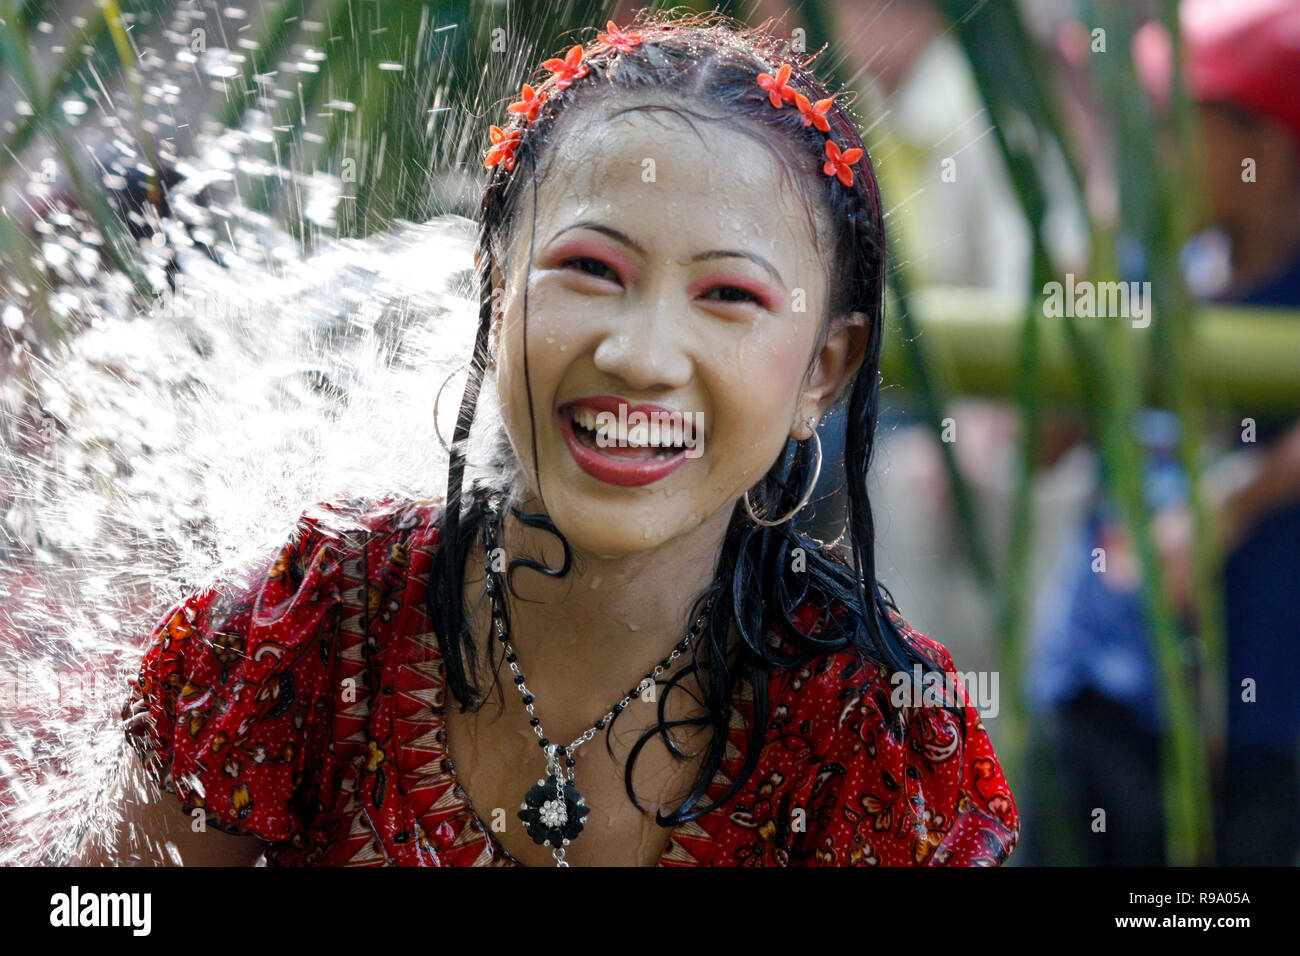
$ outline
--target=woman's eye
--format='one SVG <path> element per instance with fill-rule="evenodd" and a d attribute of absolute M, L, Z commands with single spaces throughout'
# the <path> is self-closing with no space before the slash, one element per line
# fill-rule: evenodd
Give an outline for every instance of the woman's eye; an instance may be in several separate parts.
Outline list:
<path fill-rule="evenodd" d="M 609 266 L 600 260 L 589 257 L 576 257 L 565 260 L 563 265 L 576 267 L 581 271 L 600 278 L 609 278 L 617 282 L 619 278 L 617 273 Z"/>
<path fill-rule="evenodd" d="M 721 294 L 720 301 L 734 302 L 751 301 L 759 305 L 763 304 L 761 298 L 749 290 L 740 287 L 730 286 L 719 286 L 712 289 L 705 295 L 706 299 L 716 292 Z"/>

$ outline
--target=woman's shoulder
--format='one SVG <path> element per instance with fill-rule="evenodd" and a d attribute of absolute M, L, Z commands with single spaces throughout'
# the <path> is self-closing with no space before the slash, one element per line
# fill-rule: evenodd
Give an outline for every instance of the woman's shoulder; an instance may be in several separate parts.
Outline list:
<path fill-rule="evenodd" d="M 837 693 L 845 686 L 861 686 L 866 683 L 897 682 L 900 678 L 850 645 L 837 650 L 830 650 L 818 655 L 801 669 L 805 673 L 815 670 L 821 683 L 834 686 Z M 842 640 L 842 629 L 855 626 L 853 617 L 838 600 L 823 600 L 811 595 L 795 607 L 789 618 L 791 626 L 802 635 L 814 642 L 834 634 L 839 644 Z M 934 669 L 955 672 L 955 664 L 949 651 L 942 643 L 929 637 L 910 625 L 900 612 L 892 606 L 886 606 L 889 620 L 898 636 Z M 786 654 L 795 654 L 799 649 L 787 639 L 774 636 L 770 642 Z"/>
<path fill-rule="evenodd" d="M 843 820 L 830 827 L 834 835 L 822 850 L 867 862 L 907 865 L 998 865 L 1008 857 L 1019 835 L 1019 815 L 980 712 L 996 702 L 996 682 L 992 702 L 982 693 L 971 695 L 946 646 L 912 627 L 895 608 L 888 613 L 899 635 L 935 667 L 896 672 L 852 648 L 827 653 L 772 679 L 772 729 L 787 762 L 802 752 L 808 768 L 787 767 L 781 772 L 787 783 L 809 791 L 790 795 L 794 801 L 841 802 Z M 815 638 L 826 620 L 824 610 L 806 604 L 794 616 L 795 627 Z"/>
<path fill-rule="evenodd" d="M 389 495 L 377 497 L 336 497 L 319 500 L 302 511 L 288 542 L 272 566 L 272 573 L 282 569 L 295 587 L 301 587 L 304 579 L 301 569 L 320 562 L 331 568 L 342 566 L 342 589 L 331 594 L 336 599 L 349 588 L 363 582 L 367 587 L 387 589 L 416 573 L 424 577 L 441 537 L 444 509 L 442 499 Z"/>
<path fill-rule="evenodd" d="M 436 541 L 440 532 L 444 510 L 442 498 L 421 498 L 392 494 L 382 496 L 362 497 L 338 496 L 319 500 L 304 509 L 298 519 L 296 532 L 327 540 L 343 541 L 385 534 L 409 535 L 414 533 Z"/>
<path fill-rule="evenodd" d="M 331 746 L 338 693 L 332 687 L 356 651 L 337 639 L 360 610 L 376 621 L 394 617 L 394 600 L 408 592 L 411 575 L 427 568 L 431 547 L 437 544 L 442 510 L 439 500 L 390 496 L 379 498 L 334 497 L 303 508 L 291 532 L 274 551 L 219 575 L 172 606 L 153 628 L 122 710 L 126 733 L 152 775 L 190 811 L 203 808 L 207 820 L 225 831 L 256 834 L 271 843 L 292 840 L 306 825 L 298 795 Z"/>
<path fill-rule="evenodd" d="M 907 670 L 896 670 L 855 645 L 813 654 L 806 663 L 784 669 L 773 680 L 773 702 L 811 722 L 832 722 L 838 729 L 844 713 L 824 707 L 825 701 L 856 703 L 870 708 L 879 718 L 905 724 L 913 715 L 913 708 L 924 704 L 924 711 L 942 720 L 955 721 L 952 711 L 972 704 L 948 647 L 913 627 L 896 608 L 887 605 L 886 612 L 896 634 L 926 665 L 915 663 Z M 825 602 L 809 599 L 798 606 L 789 619 L 796 630 L 814 641 L 833 631 L 838 624 L 848 625 L 849 616 L 836 601 Z M 923 696 L 921 691 L 941 687 L 948 692 L 941 705 L 933 692 Z M 780 647 L 789 653 L 794 645 L 784 640 Z"/>

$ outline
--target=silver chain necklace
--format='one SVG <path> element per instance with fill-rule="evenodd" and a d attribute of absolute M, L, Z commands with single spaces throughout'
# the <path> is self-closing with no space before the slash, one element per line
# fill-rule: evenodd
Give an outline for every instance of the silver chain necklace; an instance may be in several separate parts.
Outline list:
<path fill-rule="evenodd" d="M 702 632 L 712 607 L 715 594 L 711 596 L 685 638 L 630 691 L 590 727 L 565 747 L 549 742 L 535 711 L 535 697 L 528 689 L 514 649 L 510 642 L 499 597 L 504 593 L 499 573 L 493 569 L 492 555 L 496 548 L 495 529 L 496 512 L 489 510 L 484 516 L 483 527 L 487 571 L 485 581 L 496 636 L 503 645 L 508 663 L 546 760 L 547 776 L 529 790 L 520 806 L 518 816 L 525 824 L 530 837 L 538 844 L 551 847 L 557 866 L 566 867 L 566 847 L 581 833 L 589 808 L 574 783 L 575 751 L 604 728 L 636 697 L 655 684 L 657 679 L 690 645 L 692 640 Z"/>

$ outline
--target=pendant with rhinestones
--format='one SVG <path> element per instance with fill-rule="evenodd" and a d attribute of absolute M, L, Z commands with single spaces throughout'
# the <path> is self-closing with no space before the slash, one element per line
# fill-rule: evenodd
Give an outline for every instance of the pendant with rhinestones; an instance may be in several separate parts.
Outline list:
<path fill-rule="evenodd" d="M 566 845 L 581 832 L 588 810 L 580 794 L 572 782 L 565 781 L 562 786 L 554 773 L 529 790 L 518 814 L 519 818 L 525 822 L 529 835 L 537 844 L 558 848 Z"/>

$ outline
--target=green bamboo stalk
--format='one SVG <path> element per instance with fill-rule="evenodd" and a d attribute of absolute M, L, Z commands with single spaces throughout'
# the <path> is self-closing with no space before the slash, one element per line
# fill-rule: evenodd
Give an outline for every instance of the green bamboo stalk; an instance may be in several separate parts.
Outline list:
<path fill-rule="evenodd" d="M 50 308 L 48 290 L 34 263 L 32 240 L 20 230 L 8 213 L 7 209 L 0 208 L 0 263 L 19 276 L 28 293 L 28 300 L 32 305 L 39 324 L 40 334 L 47 348 L 52 348 L 64 339 L 63 329 Z"/>
<path fill-rule="evenodd" d="M 1166 371 L 1162 391 L 1173 393 L 1187 444 L 1196 444 L 1197 417 L 1184 375 L 1189 302 L 1177 266 L 1177 252 L 1184 238 L 1172 230 L 1170 202 L 1151 142 L 1156 128 L 1128 52 L 1135 29 L 1134 10 L 1117 3 L 1088 4 L 1090 22 L 1103 24 L 1115 53 L 1095 59 L 1102 102 L 1109 104 L 1115 125 L 1114 136 L 1122 218 L 1144 243 L 1155 302 L 1151 338 L 1158 357 L 1154 369 Z M 1166 720 L 1161 739 L 1167 851 L 1171 863 L 1179 866 L 1207 862 L 1212 852 L 1210 817 L 1209 761 L 1192 694 L 1194 682 L 1185 663 L 1179 626 L 1164 585 L 1164 573 L 1152 534 L 1150 510 L 1142 487 L 1142 452 L 1131 438 L 1119 445 L 1123 467 L 1111 475 L 1142 566 L 1142 601 L 1152 633 L 1153 649 Z M 1108 426 L 1131 429 L 1144 390 L 1134 361 L 1138 342 L 1119 316 L 1105 322 L 1122 377 L 1113 396 L 1115 413 Z M 1189 479 L 1195 484 L 1202 464 L 1190 461 Z"/>
<path fill-rule="evenodd" d="M 24 31 L 34 22 L 38 21 L 45 12 L 45 8 L 49 5 L 48 0 L 24 0 L 18 16 L 18 28 Z"/>
<path fill-rule="evenodd" d="M 305 169 L 313 169 L 348 157 L 350 143 L 358 169 L 358 186 L 367 174 L 362 165 L 360 127 L 363 120 L 362 100 L 366 98 L 362 58 L 354 48 L 340 46 L 331 51 L 320 65 L 320 73 L 325 82 L 317 84 L 312 91 L 313 110 L 306 115 L 313 116 L 320 107 L 320 100 L 327 88 L 333 99 L 350 101 L 356 106 L 355 112 L 335 110 L 326 122 L 322 141 L 314 149 L 304 148 Z M 348 206 L 341 206 L 344 222 L 340 222 L 337 232 L 341 235 L 356 235 L 357 231 L 351 226 L 357 215 L 357 197 L 354 193 Z M 345 4 L 341 4 L 335 15 L 348 16 L 349 12 Z M 294 222 L 305 230 L 310 227 L 299 218 Z"/>
<path fill-rule="evenodd" d="M 356 60 L 355 51 L 345 44 L 340 44 L 331 51 L 327 43 L 325 60 L 319 63 L 317 71 L 308 73 L 299 81 L 297 101 L 300 110 L 296 122 L 287 124 L 290 128 L 273 131 L 273 146 L 277 160 L 296 151 L 304 158 L 303 168 L 312 168 L 313 163 L 308 161 L 311 154 L 302 137 L 321 105 L 327 82 L 333 84 L 338 98 L 347 85 L 338 83 L 341 61 L 346 64 Z M 254 212 L 274 212 L 278 220 L 283 221 L 303 244 L 305 227 L 300 210 L 293 218 L 277 215 L 281 210 L 280 200 L 285 190 L 285 181 L 276 179 L 260 183 L 261 189 L 243 199 Z M 349 0 L 330 0 L 320 18 L 328 26 L 343 18 L 349 5 Z M 227 110 L 225 118 L 242 117 L 243 106 L 236 110 Z M 290 189 L 290 202 L 296 202 L 299 197 L 297 189 Z M 318 156 L 325 149 L 314 151 Z M 283 164 L 292 168 L 292 161 Z"/>
<path fill-rule="evenodd" d="M 1190 387 L 1187 371 L 1193 360 L 1194 338 L 1192 309 L 1185 285 L 1180 280 L 1174 290 L 1178 298 L 1169 314 L 1173 328 L 1173 362 L 1167 377 L 1180 420 L 1184 423 L 1180 443 L 1180 455 L 1185 472 L 1190 476 L 1189 497 L 1194 523 L 1194 589 L 1196 596 L 1197 635 L 1200 652 L 1200 703 L 1210 755 L 1227 751 L 1228 663 L 1223 611 L 1221 570 L 1224 556 L 1213 534 L 1201 475 L 1204 440 L 1204 393 Z M 1170 187 L 1169 182 L 1204 182 L 1204 148 L 1197 115 L 1188 93 L 1182 70 L 1175 72 L 1172 96 L 1174 121 L 1179 142 L 1184 146 L 1179 152 L 1182 169 L 1175 177 L 1166 178 L 1163 194 L 1176 237 L 1190 235 L 1205 193 L 1194 189 L 1189 197 Z M 1164 0 L 1161 15 L 1171 36 L 1173 61 L 1182 63 L 1183 47 L 1177 3 Z M 1177 273 L 1177 250 L 1165 249 L 1166 269 Z M 1202 824 L 1207 847 L 1213 843 L 1213 833 L 1208 815 Z M 1300 350 L 1291 353 L 1294 373 L 1294 357 Z"/>
<path fill-rule="evenodd" d="M 1165 599 L 1142 486 L 1142 456 L 1131 433 L 1141 389 L 1134 341 L 1114 319 L 1104 323 L 1111 368 L 1091 364 L 1096 351 L 1076 321 L 1066 320 L 1064 330 L 1075 351 L 1080 380 L 1103 388 L 1084 391 L 1100 445 L 1105 479 L 1117 496 L 1143 565 L 1143 598 L 1152 626 L 1172 727 L 1164 742 L 1165 794 L 1170 857 L 1182 863 L 1204 858 L 1204 828 L 1194 816 L 1195 801 L 1200 795 L 1196 767 L 1200 729 L 1188 710 L 1187 682 L 1178 665 L 1176 628 Z M 1035 273 L 1040 273 L 1046 261 L 1041 231 L 1042 193 L 1030 157 L 1019 157 L 1009 151 L 1001 130 L 1012 108 L 1027 116 L 1041 135 L 1048 130 L 1065 144 L 1046 93 L 1045 73 L 1034 60 L 1033 49 L 1014 4 L 970 7 L 956 2 L 940 2 L 954 20 L 954 28 L 971 61 L 1014 186 L 1031 225 L 1035 250 Z M 1155 217 L 1135 202 L 1134 181 L 1158 181 L 1150 168 L 1134 175 L 1133 150 L 1120 151 L 1118 162 L 1129 218 L 1136 212 L 1139 224 L 1149 224 Z M 1018 634 L 1017 577 L 1023 570 L 1023 554 L 1012 554 L 1009 581 L 1006 654 L 1013 657 Z M 1142 130 L 1128 122 L 1116 139 L 1142 144 Z M 1120 100 L 1120 122 L 1131 119 L 1133 103 L 1141 103 L 1130 88 L 1128 98 Z M 1033 396 L 1021 392 L 1022 411 L 1034 412 Z M 1093 277 L 1103 276 L 1100 259 L 1094 261 Z M 1114 40 L 1117 50 L 1128 50 L 1123 38 Z M 1124 73 L 1102 71 L 1110 81 Z M 1025 491 L 1019 487 L 1017 508 Z"/>
<path fill-rule="evenodd" d="M 130 98 L 135 111 L 137 134 L 150 166 L 148 194 L 150 202 L 156 205 L 161 202 L 160 163 L 154 138 L 144 122 L 145 112 L 136 58 L 122 20 L 121 13 L 115 0 L 101 0 L 107 25 L 119 58 Z"/>

